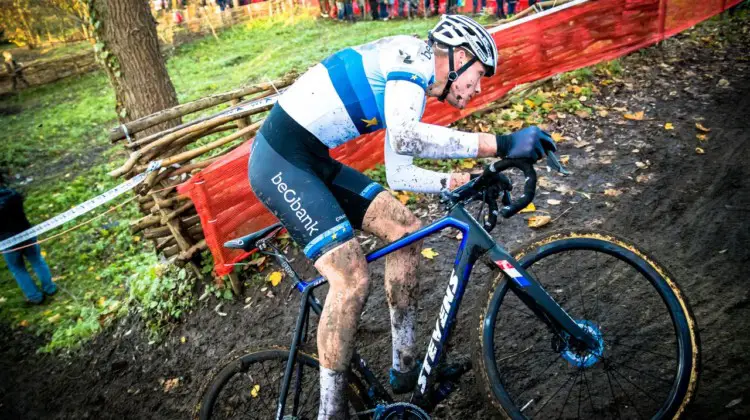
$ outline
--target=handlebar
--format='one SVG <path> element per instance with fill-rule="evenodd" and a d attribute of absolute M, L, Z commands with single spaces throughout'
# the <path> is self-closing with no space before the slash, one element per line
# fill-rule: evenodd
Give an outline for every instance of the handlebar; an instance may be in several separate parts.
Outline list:
<path fill-rule="evenodd" d="M 489 212 L 484 221 L 484 228 L 489 232 L 496 226 L 498 214 L 506 218 L 510 218 L 533 202 L 536 193 L 537 175 L 533 165 L 533 161 L 526 159 L 503 159 L 488 165 L 480 176 L 459 187 L 452 191 L 444 190 L 441 195 L 444 202 L 456 203 L 463 202 L 479 198 L 488 204 Z M 523 172 L 525 179 L 523 193 L 516 201 L 511 198 L 512 183 L 502 172 L 511 168 L 517 168 Z M 561 164 L 552 151 L 547 151 L 547 166 L 565 175 L 570 174 Z M 498 209 L 497 199 L 502 201 L 503 207 Z"/>

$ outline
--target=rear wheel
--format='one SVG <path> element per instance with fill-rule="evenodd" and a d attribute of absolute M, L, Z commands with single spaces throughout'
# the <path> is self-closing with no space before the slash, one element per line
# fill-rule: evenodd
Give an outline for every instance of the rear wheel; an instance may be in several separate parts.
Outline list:
<path fill-rule="evenodd" d="M 203 420 L 208 419 L 276 419 L 276 411 L 289 353 L 288 349 L 269 349 L 246 354 L 231 361 L 218 372 L 207 386 L 198 409 L 198 417 Z M 290 420 L 303 419 L 312 420 L 317 419 L 319 402 L 319 363 L 316 356 L 298 351 L 297 357 L 282 417 Z M 361 412 L 367 409 L 362 387 L 357 377 L 352 377 L 350 381 L 349 403 L 351 413 Z"/>
<path fill-rule="evenodd" d="M 514 255 L 521 264 L 577 323 L 597 337 L 601 347 L 593 351 L 577 352 L 566 346 L 511 290 L 506 276 L 500 273 L 486 291 L 487 302 L 480 313 L 479 342 L 477 358 L 481 366 L 478 376 L 493 406 L 510 418 L 678 418 L 694 395 L 699 371 L 699 345 L 694 318 L 686 299 L 670 275 L 653 260 L 625 241 L 610 234 L 595 232 L 566 232 L 535 241 Z"/>

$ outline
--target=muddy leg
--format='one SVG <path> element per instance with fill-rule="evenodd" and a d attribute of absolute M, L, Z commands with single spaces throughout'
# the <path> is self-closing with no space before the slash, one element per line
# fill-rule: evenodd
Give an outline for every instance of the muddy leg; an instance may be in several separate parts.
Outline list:
<path fill-rule="evenodd" d="M 352 355 L 358 321 L 369 292 L 369 287 L 366 261 L 357 239 L 352 239 L 325 254 L 316 261 L 315 266 L 328 281 L 330 287 L 320 319 L 317 334 L 317 341 L 320 360 L 320 387 L 321 399 L 318 419 L 338 419 L 345 418 L 347 409 L 346 390 L 346 373 Z"/>
<path fill-rule="evenodd" d="M 418 284 L 416 273 L 418 262 L 418 253 L 423 242 L 419 241 L 386 256 L 385 289 L 390 309 L 392 328 L 393 360 L 393 369 L 403 373 L 412 370 L 416 363 L 416 341 L 415 337 Z M 382 192 L 373 201 L 366 212 L 363 222 L 363 229 L 374 234 L 387 241 L 393 241 L 419 229 L 421 225 L 420 221 L 402 204 L 387 192 Z"/>

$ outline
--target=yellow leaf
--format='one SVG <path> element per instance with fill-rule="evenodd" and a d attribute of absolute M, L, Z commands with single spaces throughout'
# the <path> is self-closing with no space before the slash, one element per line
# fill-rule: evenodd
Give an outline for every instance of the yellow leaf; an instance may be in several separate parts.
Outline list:
<path fill-rule="evenodd" d="M 516 104 L 512 106 L 513 110 L 515 110 L 517 112 L 523 112 L 524 110 L 524 106 L 521 104 Z"/>
<path fill-rule="evenodd" d="M 599 110 L 598 113 L 600 117 L 606 117 L 608 115 L 608 111 L 606 110 Z"/>
<path fill-rule="evenodd" d="M 99 298 L 97 302 L 98 306 L 103 307 L 104 307 L 106 299 L 107 298 L 103 296 Z"/>
<path fill-rule="evenodd" d="M 41 251 L 41 253 L 42 257 L 46 257 L 47 255 L 46 251 Z"/>
<path fill-rule="evenodd" d="M 512 120 L 514 121 L 509 121 L 505 124 L 507 125 L 511 128 L 517 130 L 523 127 L 524 122 L 521 120 Z"/>
<path fill-rule="evenodd" d="M 704 154 L 705 154 L 705 150 L 699 147 L 696 147 L 695 152 L 696 150 L 696 153 L 701 155 Z"/>
<path fill-rule="evenodd" d="M 697 133 L 696 138 L 701 141 L 706 141 L 707 139 L 707 135 L 703 134 L 698 134 Z"/>
<path fill-rule="evenodd" d="M 88 269 L 89 273 L 90 272 L 94 271 L 94 266 L 90 266 Z"/>
<path fill-rule="evenodd" d="M 61 316 L 59 313 L 48 318 L 48 322 L 53 323 L 55 323 L 60 320 Z"/>
<path fill-rule="evenodd" d="M 706 132 L 706 133 L 711 131 L 711 129 L 709 128 L 704 127 L 701 123 L 696 123 L 695 125 L 697 129 L 701 131 Z"/>
<path fill-rule="evenodd" d="M 667 130 L 674 130 L 674 127 L 672 123 L 668 122 L 664 125 L 664 129 Z"/>
<path fill-rule="evenodd" d="M 407 192 L 403 192 L 399 194 L 398 193 L 397 197 L 400 202 L 405 205 L 408 203 L 410 197 L 408 193 Z"/>
<path fill-rule="evenodd" d="M 436 256 L 440 254 L 436 252 L 431 248 L 426 248 L 421 251 L 422 256 L 423 256 L 428 259 L 432 259 Z"/>
<path fill-rule="evenodd" d="M 552 103 L 546 102 L 542 104 L 542 108 L 548 111 L 552 109 L 553 109 L 554 105 Z"/>
<path fill-rule="evenodd" d="M 534 203 L 530 203 L 530 204 L 520 211 L 520 213 L 527 213 L 536 211 L 536 207 L 535 207 Z"/>
<path fill-rule="evenodd" d="M 187 340 L 188 339 L 184 336 L 183 335 L 180 339 L 180 342 L 183 344 L 185 344 Z"/>
<path fill-rule="evenodd" d="M 274 287 L 278 285 L 281 281 L 283 277 L 282 273 L 278 271 L 274 271 L 268 275 L 267 279 Z"/>
<path fill-rule="evenodd" d="M 635 120 L 639 121 L 644 119 L 644 111 L 638 111 L 640 112 L 632 113 L 627 113 L 623 115 L 624 118 L 630 120 Z"/>
<path fill-rule="evenodd" d="M 257 398 L 259 394 L 260 388 L 260 386 L 256 384 L 256 385 L 253 386 L 250 392 L 250 394 L 253 398 Z"/>
<path fill-rule="evenodd" d="M 141 236 L 133 236 L 133 241 L 135 242 L 139 242 L 141 238 L 139 237 Z"/>
<path fill-rule="evenodd" d="M 568 164 L 570 159 L 570 155 L 561 155 L 560 158 L 560 162 L 565 165 L 567 165 Z"/>
<path fill-rule="evenodd" d="M 564 141 L 564 138 L 562 134 L 558 132 L 552 132 L 551 135 L 552 139 L 557 143 Z"/>
<path fill-rule="evenodd" d="M 461 164 L 461 168 L 470 169 L 475 167 L 477 162 L 472 159 L 465 159 Z"/>
<path fill-rule="evenodd" d="M 18 324 L 22 327 L 24 327 L 24 328 L 29 326 L 29 321 L 24 319 L 25 320 L 23 320 Z"/>
<path fill-rule="evenodd" d="M 604 191 L 604 195 L 609 196 L 616 197 L 622 194 L 622 192 L 616 189 L 605 189 Z"/>
<path fill-rule="evenodd" d="M 170 379 L 167 379 L 164 383 L 164 392 L 168 392 L 179 385 L 180 379 L 178 378 L 174 378 Z"/>
<path fill-rule="evenodd" d="M 541 216 L 531 216 L 528 220 L 528 226 L 534 228 L 538 228 L 550 223 L 552 217 L 544 215 L 539 215 Z"/>
<path fill-rule="evenodd" d="M 535 103 L 529 99 L 526 99 L 524 102 L 528 108 L 529 107 L 531 109 L 535 108 Z"/>

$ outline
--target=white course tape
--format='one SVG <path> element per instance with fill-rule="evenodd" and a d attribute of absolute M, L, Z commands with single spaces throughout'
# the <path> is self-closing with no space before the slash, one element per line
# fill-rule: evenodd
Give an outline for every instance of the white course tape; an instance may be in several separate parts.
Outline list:
<path fill-rule="evenodd" d="M 247 103 L 236 106 L 211 117 L 212 118 L 222 116 L 227 116 L 236 114 L 241 112 L 263 108 L 264 107 L 275 103 L 280 95 L 285 90 L 280 90 L 282 91 L 277 91 L 277 94 L 251 101 Z"/>
<path fill-rule="evenodd" d="M 20 243 L 53 229 L 86 213 L 112 200 L 122 194 L 131 190 L 143 181 L 149 173 L 158 170 L 161 166 L 161 161 L 153 161 L 149 165 L 146 171 L 132 178 L 126 182 L 65 212 L 58 215 L 14 236 L 0 242 L 0 252 L 8 249 Z"/>

